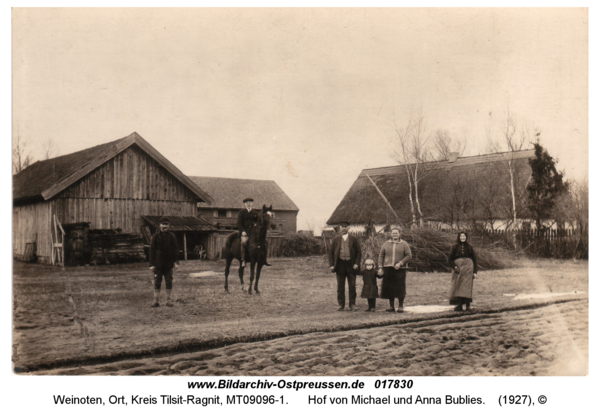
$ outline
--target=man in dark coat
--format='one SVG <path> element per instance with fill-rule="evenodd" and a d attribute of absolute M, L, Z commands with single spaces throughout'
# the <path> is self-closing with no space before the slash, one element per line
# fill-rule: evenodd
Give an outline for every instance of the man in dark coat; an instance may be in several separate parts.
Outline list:
<path fill-rule="evenodd" d="M 170 223 L 168 218 L 162 217 L 159 222 L 160 230 L 152 237 L 149 255 L 149 265 L 154 274 L 154 301 L 151 307 L 158 307 L 162 280 L 164 275 L 167 299 L 166 305 L 172 307 L 171 297 L 173 274 L 174 269 L 178 268 L 179 264 L 177 243 L 175 235 L 169 231 Z"/>
<path fill-rule="evenodd" d="M 336 273 L 337 283 L 338 312 L 344 310 L 345 306 L 345 280 L 348 279 L 349 303 L 349 308 L 352 312 L 356 307 L 355 303 L 356 299 L 356 275 L 355 271 L 359 269 L 361 258 L 361 248 L 358 239 L 348 234 L 349 222 L 340 222 L 340 233 L 332 239 L 329 254 L 330 271 Z"/>
<path fill-rule="evenodd" d="M 245 208 L 238 213 L 237 222 L 241 245 L 241 263 L 243 268 L 246 264 L 246 260 L 247 246 L 250 233 L 253 228 L 257 226 L 258 218 L 258 213 L 253 210 L 253 205 L 254 199 L 250 198 L 247 198 L 243 200 Z"/>

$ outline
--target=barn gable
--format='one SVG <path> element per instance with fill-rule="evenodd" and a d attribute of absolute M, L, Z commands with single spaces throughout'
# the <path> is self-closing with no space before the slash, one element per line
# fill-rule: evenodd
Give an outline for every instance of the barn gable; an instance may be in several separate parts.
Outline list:
<path fill-rule="evenodd" d="M 194 202 L 198 201 L 198 196 L 155 160 L 135 144 L 127 148 L 55 196 L 59 198 L 85 198 L 151 200 L 182 201 Z"/>
<path fill-rule="evenodd" d="M 197 200 L 210 204 L 213 202 L 212 198 L 201 189 L 139 135 L 135 132 L 130 135 L 121 139 L 67 155 L 35 163 L 13 177 L 13 203 L 19 204 L 51 199 L 74 184 L 81 188 L 81 183 L 77 183 L 103 165 L 108 164 L 94 174 L 102 174 L 102 179 L 108 187 L 105 191 L 111 190 L 118 192 L 127 198 L 139 198 L 127 191 L 130 184 L 118 182 L 109 183 L 111 161 L 115 180 L 122 180 L 121 174 L 129 173 L 125 175 L 133 180 L 148 180 L 148 185 L 152 179 L 149 175 L 153 170 L 167 172 L 196 197 Z M 141 162 L 140 152 L 146 153 L 146 159 L 151 158 L 155 163 Z M 149 188 L 146 194 L 151 194 L 158 189 Z M 99 191 L 94 187 L 94 195 Z M 91 190 L 83 184 L 86 191 Z M 136 149 L 125 152 L 132 147 Z M 169 176 L 162 173 L 163 177 Z"/>

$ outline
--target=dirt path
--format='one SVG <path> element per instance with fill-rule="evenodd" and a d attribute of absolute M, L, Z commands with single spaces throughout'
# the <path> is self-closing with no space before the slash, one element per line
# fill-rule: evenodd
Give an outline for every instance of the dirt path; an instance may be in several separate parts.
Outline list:
<path fill-rule="evenodd" d="M 33 374 L 62 375 L 95 374 L 118 375 L 242 375 L 262 376 L 319 375 L 401 375 L 406 376 L 525 375 L 586 375 L 588 368 L 588 299 L 541 306 L 533 309 L 486 314 L 475 313 L 453 318 L 442 317 L 432 320 L 365 329 L 325 333 L 320 332 L 252 343 L 242 343 L 207 351 L 163 357 L 123 361 L 98 365 L 38 371 Z"/>

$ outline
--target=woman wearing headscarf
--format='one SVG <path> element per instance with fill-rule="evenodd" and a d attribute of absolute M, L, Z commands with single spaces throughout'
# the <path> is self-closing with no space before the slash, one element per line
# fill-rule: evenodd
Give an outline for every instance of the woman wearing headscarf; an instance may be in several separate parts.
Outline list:
<path fill-rule="evenodd" d="M 449 296 L 451 305 L 456 305 L 455 311 L 463 311 L 463 304 L 467 305 L 465 310 L 469 311 L 472 300 L 473 280 L 477 274 L 477 262 L 475 252 L 468 242 L 468 235 L 464 232 L 459 232 L 456 243 L 452 247 L 449 259 L 451 268 L 453 269 Z"/>
<path fill-rule="evenodd" d="M 386 309 L 387 312 L 403 312 L 403 304 L 406 293 L 406 271 L 403 267 L 411 260 L 412 256 L 408 243 L 400 238 L 401 229 L 398 225 L 391 228 L 391 239 L 387 241 L 382 245 L 378 260 L 378 274 L 383 277 L 380 298 L 385 298 L 389 299 L 390 308 Z M 394 308 L 395 298 L 398 298 L 398 309 Z"/>

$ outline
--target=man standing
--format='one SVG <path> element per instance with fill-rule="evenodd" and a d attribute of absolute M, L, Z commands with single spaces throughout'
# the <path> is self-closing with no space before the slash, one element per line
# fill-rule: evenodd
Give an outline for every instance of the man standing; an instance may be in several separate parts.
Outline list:
<path fill-rule="evenodd" d="M 344 221 L 340 223 L 340 234 L 333 238 L 329 252 L 329 262 L 331 272 L 336 272 L 337 284 L 337 297 L 339 306 L 337 311 L 342 311 L 345 307 L 345 280 L 348 279 L 349 302 L 349 308 L 351 311 L 355 309 L 356 293 L 356 276 L 355 271 L 359 268 L 361 257 L 361 249 L 358 239 L 348 234 L 349 222 Z"/>
<path fill-rule="evenodd" d="M 159 299 L 162 280 L 164 275 L 167 299 L 166 306 L 172 307 L 171 297 L 173 274 L 174 268 L 178 268 L 179 264 L 177 243 L 175 235 L 169 231 L 170 223 L 168 218 L 162 217 L 159 222 L 160 230 L 152 237 L 149 255 L 149 265 L 154 274 L 154 301 L 151 307 L 159 307 Z"/>
<path fill-rule="evenodd" d="M 251 229 L 257 225 L 258 217 L 258 213 L 253 210 L 253 205 L 254 199 L 250 198 L 243 199 L 243 201 L 245 208 L 238 213 L 237 224 L 239 232 L 241 245 L 241 266 L 246 267 L 246 254 L 248 241 Z"/>

